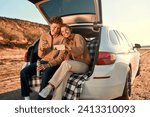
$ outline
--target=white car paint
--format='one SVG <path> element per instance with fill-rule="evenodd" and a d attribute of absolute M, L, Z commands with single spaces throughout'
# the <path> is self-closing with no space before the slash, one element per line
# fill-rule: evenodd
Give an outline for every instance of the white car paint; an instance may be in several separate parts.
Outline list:
<path fill-rule="evenodd" d="M 81 95 L 81 99 L 113 99 L 122 96 L 125 85 L 126 79 L 126 77 L 130 67 L 131 73 L 131 83 L 133 83 L 133 81 L 136 76 L 139 66 L 140 55 L 138 51 L 135 49 L 128 47 L 124 46 L 124 44 L 115 46 L 111 43 L 109 34 L 109 30 L 114 30 L 110 28 L 104 26 L 103 28 L 102 26 L 101 38 L 101 42 L 99 50 L 99 52 L 102 51 L 113 52 L 116 56 L 116 60 L 114 64 L 108 65 L 96 65 L 93 73 L 89 80 L 85 82 L 83 90 L 83 92 Z M 96 77 L 107 77 L 110 76 L 110 78 L 96 79 L 93 78 Z"/>

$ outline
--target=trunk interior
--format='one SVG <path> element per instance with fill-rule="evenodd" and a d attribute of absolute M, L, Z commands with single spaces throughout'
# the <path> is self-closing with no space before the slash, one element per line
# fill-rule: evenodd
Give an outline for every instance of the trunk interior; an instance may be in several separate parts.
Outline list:
<path fill-rule="evenodd" d="M 100 43 L 100 39 L 101 35 L 100 35 L 101 30 L 97 31 L 95 31 L 93 30 L 93 26 L 88 26 L 90 25 L 85 26 L 85 25 L 83 26 L 72 26 L 72 32 L 79 34 L 81 34 L 85 39 L 87 43 L 87 46 L 89 50 L 91 57 L 91 63 L 89 68 L 90 72 L 89 72 L 88 76 L 91 76 L 93 72 L 95 65 L 95 64 L 97 60 L 98 52 Z M 37 61 L 37 60 L 41 58 L 38 57 L 37 51 L 38 53 L 38 46 L 39 40 L 38 40 L 28 49 L 27 60 L 28 62 L 33 63 Z"/>

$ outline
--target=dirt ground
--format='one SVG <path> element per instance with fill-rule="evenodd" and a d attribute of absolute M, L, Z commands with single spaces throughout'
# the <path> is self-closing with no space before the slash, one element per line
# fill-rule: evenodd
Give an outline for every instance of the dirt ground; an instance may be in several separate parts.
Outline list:
<path fill-rule="evenodd" d="M 19 89 L 20 89 L 20 81 L 19 76 L 20 70 L 23 64 L 23 62 L 25 51 L 24 49 L 0 49 L 0 94 L 12 91 Z M 134 100 L 149 100 L 150 98 L 150 58 L 149 60 L 150 54 L 150 49 L 140 49 L 141 57 L 141 74 L 136 78 L 132 87 L 132 91 L 131 98 L 129 99 Z"/>
<path fill-rule="evenodd" d="M 137 77 L 136 78 L 134 81 L 132 88 L 131 100 L 150 100 L 150 58 L 149 60 L 150 56 L 150 49 L 141 49 L 139 50 L 141 54 L 141 68 L 140 75 Z"/>
<path fill-rule="evenodd" d="M 20 88 L 20 81 L 19 76 L 20 70 L 23 64 L 23 62 L 25 50 L 21 49 L 0 49 L 0 94 L 3 93 L 4 93 L 15 90 Z"/>

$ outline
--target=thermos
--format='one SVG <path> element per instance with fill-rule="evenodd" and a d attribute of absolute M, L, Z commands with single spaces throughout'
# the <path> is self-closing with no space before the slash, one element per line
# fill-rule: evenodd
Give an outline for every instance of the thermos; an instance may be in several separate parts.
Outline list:
<path fill-rule="evenodd" d="M 37 74 L 36 72 L 37 77 L 40 77 L 40 71 L 37 70 Z M 37 60 L 37 66 L 40 66 L 40 60 Z"/>

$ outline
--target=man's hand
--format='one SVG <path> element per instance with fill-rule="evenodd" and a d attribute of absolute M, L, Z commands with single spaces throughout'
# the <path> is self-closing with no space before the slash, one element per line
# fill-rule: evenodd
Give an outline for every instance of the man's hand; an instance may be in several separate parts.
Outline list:
<path fill-rule="evenodd" d="M 44 49 L 49 48 L 49 45 L 47 40 L 42 40 L 42 48 Z"/>
<path fill-rule="evenodd" d="M 37 71 L 41 71 L 42 69 L 42 71 L 46 69 L 48 66 L 49 68 L 49 64 L 39 64 L 41 65 L 37 66 Z"/>

